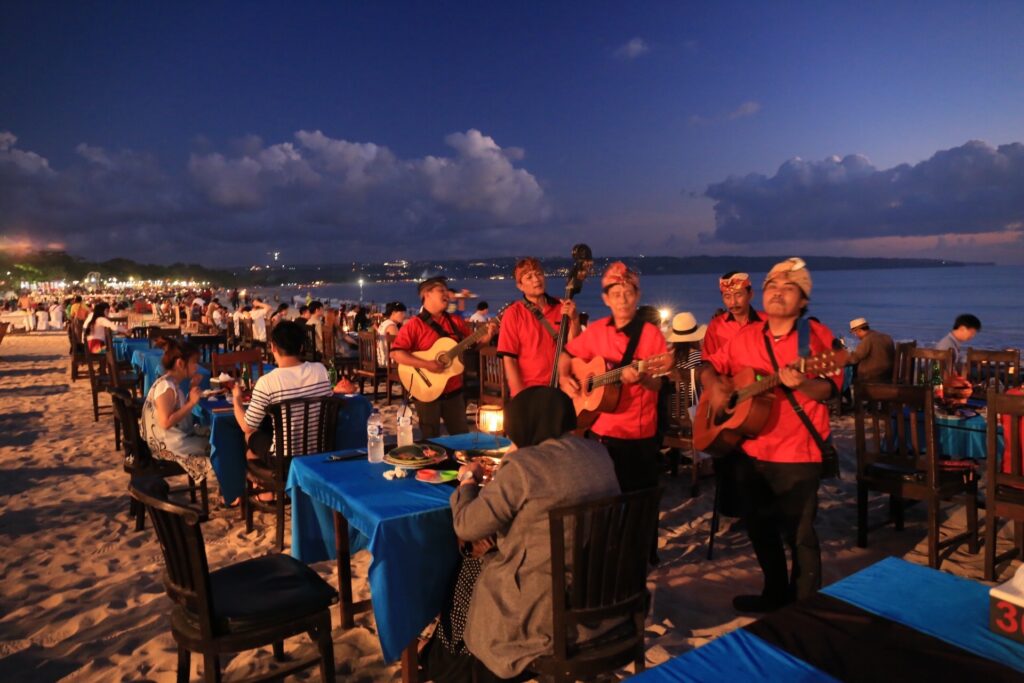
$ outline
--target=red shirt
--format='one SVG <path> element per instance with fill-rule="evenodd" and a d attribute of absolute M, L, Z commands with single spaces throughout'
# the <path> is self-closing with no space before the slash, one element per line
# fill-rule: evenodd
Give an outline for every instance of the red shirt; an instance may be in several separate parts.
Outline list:
<path fill-rule="evenodd" d="M 640 439 L 654 436 L 657 425 L 657 391 L 649 390 L 639 383 L 621 386 L 621 397 L 614 413 L 602 413 L 591 429 L 600 436 L 622 439 Z M 604 359 L 609 370 L 619 365 L 625 353 L 629 338 L 626 328 L 617 329 L 611 316 L 593 322 L 578 336 L 566 345 L 566 352 L 575 357 L 588 361 L 598 356 Z M 666 352 L 665 338 L 654 325 L 643 323 L 643 327 L 634 360 L 641 360 Z"/>
<path fill-rule="evenodd" d="M 432 327 L 418 316 L 413 316 L 400 329 L 390 347 L 392 351 L 398 350 L 412 352 L 428 350 L 441 337 Z M 461 317 L 443 313 L 441 317 L 433 317 L 435 321 L 457 341 L 469 336 L 472 332 L 468 325 Z M 444 389 L 445 394 L 461 389 L 463 385 L 462 373 L 449 378 Z"/>
<path fill-rule="evenodd" d="M 548 329 L 540 322 L 523 301 L 516 301 L 503 313 L 497 348 L 498 355 L 516 358 L 524 388 L 534 386 L 545 386 L 549 384 L 554 363 L 555 341 Z M 543 315 L 557 335 L 561 321 L 561 300 L 548 297 L 546 306 L 540 307 Z"/>
<path fill-rule="evenodd" d="M 759 323 L 763 321 L 764 317 L 751 307 L 748 322 L 741 325 L 728 310 L 712 318 L 707 327 L 702 346 L 702 355 L 706 357 L 713 354 L 735 336 L 741 329 L 754 323 Z"/>
<path fill-rule="evenodd" d="M 771 414 L 760 435 L 742 442 L 742 450 L 753 458 L 764 461 L 782 463 L 821 462 L 821 454 L 811 435 L 779 387 L 773 390 L 775 399 Z M 776 342 L 764 323 L 744 326 L 731 341 L 712 355 L 704 357 L 719 374 L 732 376 L 742 368 L 747 367 L 772 375 L 773 367 L 764 344 L 765 337 L 772 344 L 775 356 L 780 366 L 793 362 L 798 356 L 796 328 Z M 797 390 L 794 396 L 822 437 L 827 438 L 830 432 L 828 408 L 822 403 L 812 399 Z M 823 325 L 810 320 L 810 347 L 812 355 L 832 349 L 833 334 Z M 839 389 L 842 373 L 827 377 Z"/>

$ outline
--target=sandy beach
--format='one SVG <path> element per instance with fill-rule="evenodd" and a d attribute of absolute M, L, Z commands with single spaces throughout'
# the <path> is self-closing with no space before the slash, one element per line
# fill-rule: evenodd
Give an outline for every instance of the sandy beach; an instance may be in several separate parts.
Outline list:
<path fill-rule="evenodd" d="M 70 384 L 64 333 L 8 335 L 0 345 L 0 524 L 0 671 L 6 681 L 172 681 L 176 670 L 176 648 L 165 617 L 169 604 L 161 582 L 162 560 L 152 528 L 137 533 L 128 515 L 127 478 L 114 445 L 110 418 L 93 423 L 87 378 Z M 729 529 L 735 520 L 724 519 L 712 562 L 706 559 L 713 489 L 710 479 L 703 482 L 700 496 L 690 499 L 688 478 L 666 478 L 659 539 L 661 563 L 649 576 L 654 599 L 647 630 L 647 662 L 650 667 L 703 644 L 752 620 L 731 610 L 733 595 L 760 591 L 760 573 L 745 534 Z M 852 417 L 835 418 L 833 428 L 844 464 L 845 479 L 821 486 L 818 526 L 826 585 L 889 555 L 926 564 L 924 506 L 908 509 L 906 531 L 898 532 L 889 527 L 871 533 L 869 549 L 855 547 Z M 399 666 L 383 662 L 371 613 L 358 616 L 355 629 L 341 630 L 335 610 L 333 639 L 339 681 L 385 681 L 399 678 Z M 263 554 L 272 549 L 273 532 L 268 519 L 257 518 L 257 531 L 247 536 L 236 512 L 213 505 L 204 534 L 211 569 Z M 227 680 L 272 669 L 270 647 L 221 659 Z M 962 546 L 947 554 L 941 569 L 976 580 L 982 576 L 982 554 L 971 555 Z M 368 595 L 366 572 L 370 557 L 363 551 L 354 562 L 356 600 Z M 963 507 L 946 505 L 944 535 L 964 530 Z M 313 652 L 307 638 L 286 641 L 286 653 Z M 330 584 L 337 585 L 332 561 L 313 566 Z M 888 500 L 873 497 L 872 519 L 880 520 Z M 381 405 L 391 423 L 398 405 L 389 408 Z M 200 664 L 193 658 L 192 678 L 198 678 Z M 297 679 L 316 680 L 315 669 Z M 221 499 L 212 481 L 211 502 Z"/>

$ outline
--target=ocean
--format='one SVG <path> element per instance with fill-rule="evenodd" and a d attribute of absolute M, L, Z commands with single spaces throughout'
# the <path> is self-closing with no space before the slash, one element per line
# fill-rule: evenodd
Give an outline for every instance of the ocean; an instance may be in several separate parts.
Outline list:
<path fill-rule="evenodd" d="M 972 313 L 982 320 L 982 330 L 970 345 L 978 349 L 1024 348 L 1024 268 L 1012 266 L 970 266 L 964 267 L 876 270 L 811 271 L 814 285 L 809 311 L 853 347 L 856 341 L 847 331 L 850 319 L 867 317 L 872 327 L 899 340 L 916 339 L 920 345 L 931 345 L 948 333 L 957 314 Z M 641 303 L 676 312 L 688 310 L 705 323 L 721 305 L 716 275 L 710 274 L 641 276 Z M 467 317 L 481 299 L 489 302 L 492 314 L 519 295 L 511 278 L 503 280 L 470 279 L 450 282 L 455 289 L 467 288 L 480 298 L 467 301 Z M 362 301 L 380 304 L 394 300 L 404 301 L 412 311 L 420 307 L 414 282 L 363 284 Z M 361 288 L 356 284 L 329 284 L 314 288 L 277 288 L 263 292 L 287 301 L 310 292 L 314 298 L 359 301 Z M 599 278 L 588 279 L 576 299 L 578 307 L 595 319 L 608 314 L 601 300 Z M 548 294 L 561 297 L 564 292 L 565 280 L 548 277 Z M 765 275 L 750 273 L 756 289 Z M 760 309 L 760 296 L 755 293 L 754 304 Z"/>

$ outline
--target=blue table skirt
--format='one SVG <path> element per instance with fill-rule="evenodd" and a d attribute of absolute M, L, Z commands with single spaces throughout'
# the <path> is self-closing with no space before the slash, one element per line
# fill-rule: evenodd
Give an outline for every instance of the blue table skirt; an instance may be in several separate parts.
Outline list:
<path fill-rule="evenodd" d="M 988 587 L 978 582 L 957 577 L 895 558 L 887 558 L 824 589 L 823 593 L 936 638 L 1024 673 L 1024 646 L 991 632 L 988 627 Z M 799 659 L 743 630 L 736 630 L 704 646 L 677 657 L 634 678 L 645 683 L 656 681 L 720 681 L 725 680 L 832 681 L 831 677 Z"/>
<path fill-rule="evenodd" d="M 212 399 L 203 399 L 193 410 L 194 416 L 198 418 L 199 423 L 210 427 L 211 463 L 218 480 L 223 498 L 227 501 L 232 501 L 244 493 L 246 444 L 244 434 L 231 411 L 214 412 L 231 406 L 224 398 Z M 347 395 L 345 409 L 340 413 L 336 434 L 336 447 L 342 449 L 365 447 L 367 439 L 366 424 L 372 409 L 372 402 L 360 395 Z"/>
<path fill-rule="evenodd" d="M 140 339 L 124 337 L 114 337 L 113 344 L 117 360 L 122 361 L 127 361 L 131 360 L 133 352 L 137 350 L 146 350 L 150 349 L 150 344 L 148 339 Z"/>
<path fill-rule="evenodd" d="M 422 483 L 411 477 L 389 481 L 381 475 L 392 467 L 385 464 L 372 464 L 363 459 L 332 463 L 325 462 L 324 454 L 293 459 L 288 482 L 288 492 L 292 501 L 292 555 L 307 563 L 336 558 L 332 511 L 337 510 L 348 520 L 350 531 L 350 551 L 367 548 L 372 555 L 369 579 L 378 634 L 385 661 L 396 661 L 404 649 L 441 609 L 451 589 L 458 558 L 457 540 L 454 534 L 449 502 L 453 490 L 450 486 Z"/>
<path fill-rule="evenodd" d="M 980 415 L 960 419 L 943 417 L 936 415 L 935 420 L 937 435 L 937 447 L 940 455 L 953 459 L 985 459 L 987 455 L 987 448 L 986 419 Z M 1003 449 L 1002 427 L 997 430 L 998 453 L 1002 453 Z"/>

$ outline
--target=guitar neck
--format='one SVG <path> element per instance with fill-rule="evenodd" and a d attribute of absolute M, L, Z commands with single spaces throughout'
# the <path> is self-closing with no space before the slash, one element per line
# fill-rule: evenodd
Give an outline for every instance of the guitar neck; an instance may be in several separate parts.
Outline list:
<path fill-rule="evenodd" d="M 487 325 L 481 325 L 468 336 L 454 346 L 448 353 L 451 357 L 459 356 L 470 347 L 478 342 L 482 337 L 486 335 L 489 329 Z"/>
<path fill-rule="evenodd" d="M 737 391 L 737 402 L 742 401 L 772 390 L 777 387 L 782 383 L 777 371 Z M 806 372 L 807 358 L 799 358 L 796 362 L 788 366 L 802 373 Z"/>
<path fill-rule="evenodd" d="M 643 360 L 636 360 L 627 365 L 606 372 L 600 375 L 595 375 L 590 381 L 590 386 L 595 389 L 599 387 L 613 384 L 621 382 L 621 376 L 623 371 L 627 368 L 632 368 L 642 372 L 645 366 L 652 362 L 662 358 L 664 356 L 657 356 Z"/>

